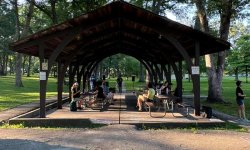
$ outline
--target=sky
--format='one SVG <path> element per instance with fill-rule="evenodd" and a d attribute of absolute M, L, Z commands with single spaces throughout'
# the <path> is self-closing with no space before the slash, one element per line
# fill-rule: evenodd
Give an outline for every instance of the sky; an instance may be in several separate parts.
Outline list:
<path fill-rule="evenodd" d="M 165 11 L 166 15 L 166 17 L 172 20 L 177 21 L 176 17 L 173 13 L 169 11 Z"/>

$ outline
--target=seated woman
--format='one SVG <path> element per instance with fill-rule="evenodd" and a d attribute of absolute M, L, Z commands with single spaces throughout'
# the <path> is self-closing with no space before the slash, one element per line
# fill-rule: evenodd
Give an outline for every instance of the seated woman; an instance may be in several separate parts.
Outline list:
<path fill-rule="evenodd" d="M 77 107 L 78 109 L 82 109 L 82 105 L 83 103 L 81 98 L 80 97 L 80 90 L 78 86 L 80 85 L 76 82 L 72 85 L 71 90 L 71 101 L 72 103 L 76 103 L 77 101 Z"/>
<path fill-rule="evenodd" d="M 153 88 L 152 83 L 149 82 L 147 86 L 148 88 L 147 94 L 139 95 L 137 101 L 137 107 L 139 107 L 138 111 L 142 111 L 142 102 L 153 102 L 153 101 L 155 94 L 155 90 Z"/>
<path fill-rule="evenodd" d="M 105 93 L 104 92 L 102 87 L 98 85 L 96 85 L 95 92 L 92 94 L 97 94 L 96 99 L 93 100 L 89 102 L 89 105 L 91 108 L 92 104 L 96 103 L 98 99 L 100 99 L 104 100 L 106 97 Z"/>

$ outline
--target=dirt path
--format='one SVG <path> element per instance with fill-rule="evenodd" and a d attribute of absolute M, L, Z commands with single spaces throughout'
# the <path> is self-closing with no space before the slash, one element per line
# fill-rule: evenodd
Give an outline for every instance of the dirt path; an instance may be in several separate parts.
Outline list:
<path fill-rule="evenodd" d="M 27 150 L 60 149 L 66 150 L 69 149 L 104 150 L 164 150 L 168 149 L 185 150 L 189 149 L 192 150 L 196 149 L 199 150 L 246 150 L 250 148 L 250 133 L 246 133 L 231 131 L 219 131 L 203 130 L 195 132 L 190 130 L 186 131 L 182 130 L 137 130 L 134 126 L 124 125 L 112 125 L 97 129 L 0 129 L 0 149 L 16 149 L 20 150 L 24 149 Z"/>

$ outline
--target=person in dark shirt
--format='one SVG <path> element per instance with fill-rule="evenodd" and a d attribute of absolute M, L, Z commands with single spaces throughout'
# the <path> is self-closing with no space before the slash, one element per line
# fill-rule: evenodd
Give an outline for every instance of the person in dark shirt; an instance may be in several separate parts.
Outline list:
<path fill-rule="evenodd" d="M 96 98 L 93 100 L 89 102 L 89 106 L 92 107 L 92 105 L 96 103 L 98 98 L 100 99 L 104 99 L 103 100 L 107 97 L 106 96 L 104 92 L 102 87 L 98 85 L 96 85 L 95 92 L 93 94 L 95 95 L 96 93 Z"/>
<path fill-rule="evenodd" d="M 117 79 L 117 84 L 119 93 L 122 93 L 122 85 L 123 79 L 120 74 L 119 77 Z"/>
<path fill-rule="evenodd" d="M 95 91 L 97 94 L 97 98 L 106 98 L 103 88 L 101 86 L 97 86 L 96 91 Z"/>
<path fill-rule="evenodd" d="M 241 81 L 238 80 L 236 83 L 237 87 L 236 88 L 236 101 L 238 105 L 238 114 L 241 119 L 246 119 L 245 110 L 244 99 L 246 95 L 244 95 L 243 90 L 241 88 Z"/>

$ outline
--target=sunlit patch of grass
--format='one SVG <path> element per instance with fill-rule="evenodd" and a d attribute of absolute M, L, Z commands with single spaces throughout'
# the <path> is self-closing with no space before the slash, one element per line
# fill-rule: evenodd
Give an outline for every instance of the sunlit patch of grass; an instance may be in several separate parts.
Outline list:
<path fill-rule="evenodd" d="M 0 111 L 1 111 L 18 106 L 24 104 L 37 101 L 40 99 L 39 94 L 40 90 L 39 81 L 39 77 L 37 76 L 28 77 L 22 76 L 22 80 L 24 87 L 15 87 L 15 76 L 0 76 Z M 56 85 L 57 80 L 56 78 L 52 78 L 50 77 L 47 84 L 47 89 L 46 98 L 54 96 L 58 95 L 57 94 L 57 83 Z M 64 92 L 68 92 L 68 88 L 66 85 L 64 88 Z"/>
<path fill-rule="evenodd" d="M 184 127 L 171 127 L 159 125 L 155 126 L 153 126 L 143 124 L 136 127 L 140 130 L 170 130 L 168 129 L 174 130 L 172 129 L 176 130 L 192 132 L 192 133 L 197 134 L 201 131 L 204 130 L 223 130 L 239 132 L 249 132 L 247 128 L 243 127 L 240 126 L 234 123 L 229 122 L 225 122 L 225 125 L 209 126 L 200 126 L 197 124 L 191 124 Z"/>
<path fill-rule="evenodd" d="M 81 128 L 88 129 L 97 129 L 108 125 L 105 124 L 90 124 L 83 127 L 74 127 L 73 125 L 69 127 L 60 127 L 52 126 L 48 126 L 44 127 L 46 126 L 41 127 L 37 126 L 32 127 L 28 127 L 21 123 L 19 124 L 11 125 L 7 123 L 5 123 L 1 125 L 0 128 L 5 129 L 14 129 L 29 128 L 35 129 L 48 130 L 55 130 L 70 129 L 76 129 L 80 128 L 83 129 Z"/>
<path fill-rule="evenodd" d="M 244 127 L 242 127 L 234 123 L 228 122 L 226 122 L 226 124 L 225 129 L 230 130 L 234 130 L 240 132 L 248 132 L 248 129 Z"/>
<path fill-rule="evenodd" d="M 1 124 L 0 128 L 7 128 L 16 129 L 20 128 L 24 128 L 26 127 L 22 124 L 8 125 L 10 124 L 6 123 L 2 125 Z"/>

